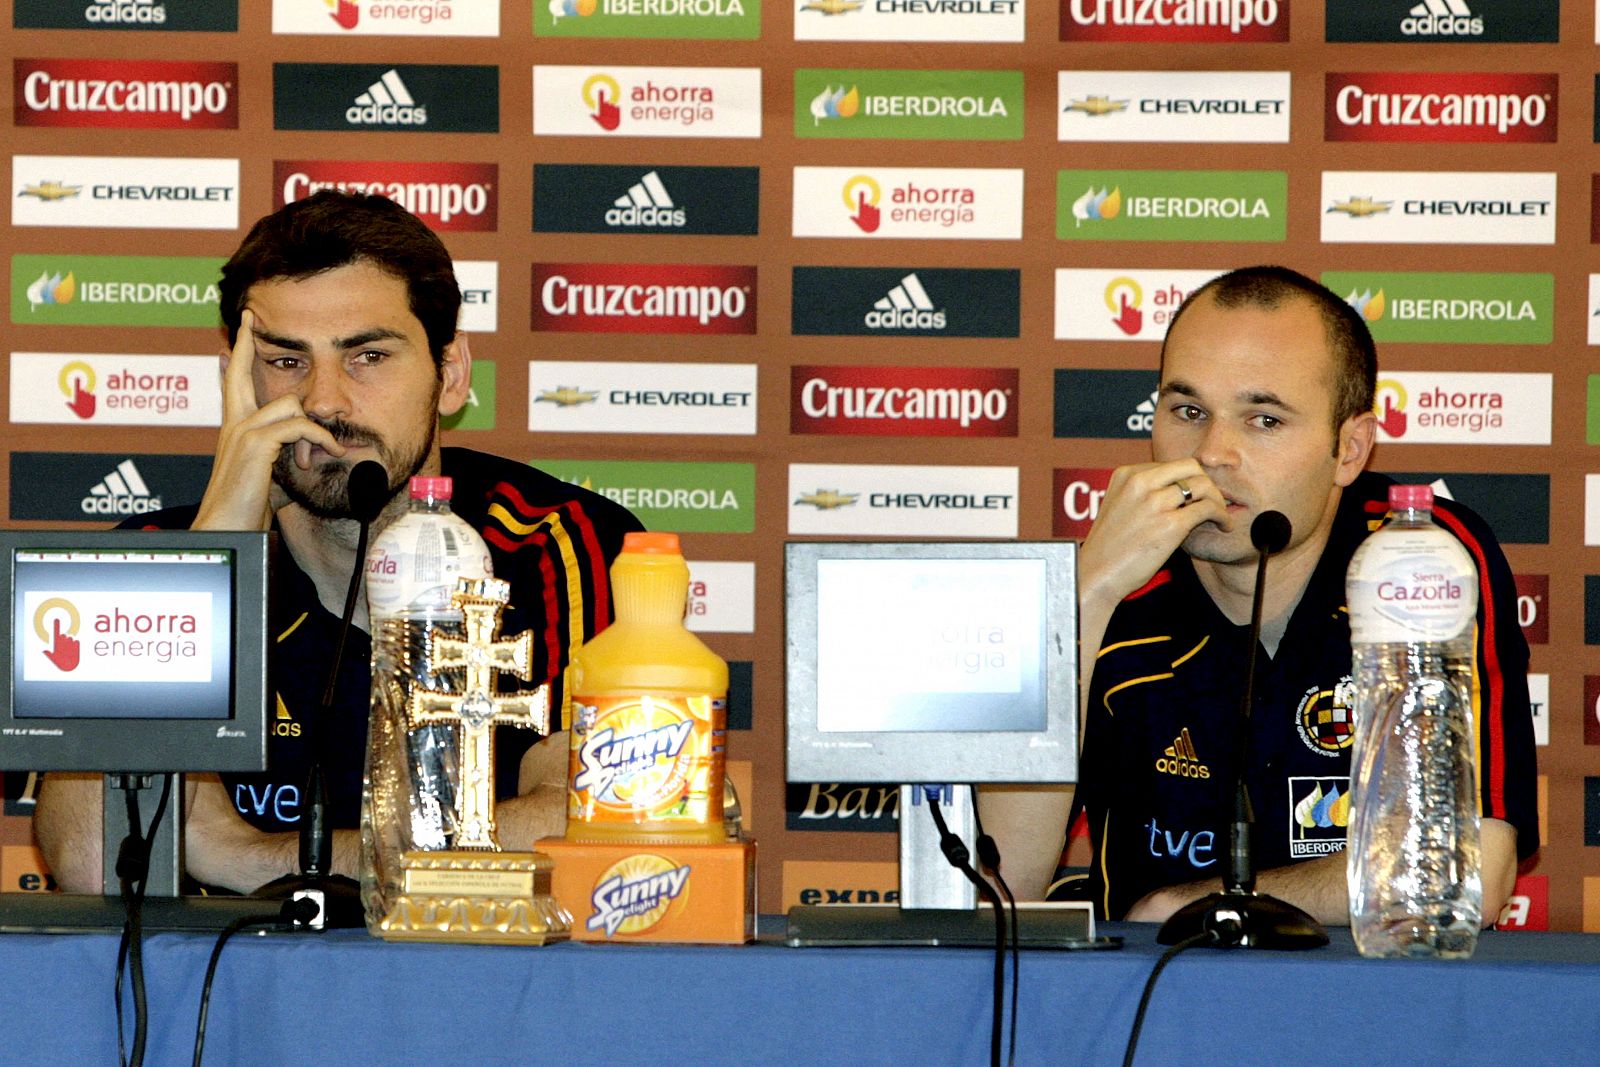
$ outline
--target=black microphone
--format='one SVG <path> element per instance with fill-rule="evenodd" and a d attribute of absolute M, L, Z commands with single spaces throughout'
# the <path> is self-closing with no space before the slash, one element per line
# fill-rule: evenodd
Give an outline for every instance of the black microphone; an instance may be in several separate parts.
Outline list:
<path fill-rule="evenodd" d="M 1249 747 L 1249 733 L 1262 620 L 1266 570 L 1269 556 L 1286 547 L 1292 534 L 1291 522 L 1279 511 L 1264 511 L 1252 522 L 1251 542 L 1259 552 L 1249 634 L 1249 653 L 1235 746 L 1235 791 L 1223 891 L 1194 901 L 1172 915 L 1157 934 L 1160 944 L 1175 944 L 1201 934 L 1209 934 L 1215 946 L 1275 949 L 1301 949 L 1319 947 L 1330 943 L 1325 929 L 1309 914 L 1289 903 L 1255 892 L 1256 879 L 1253 864 L 1253 812 L 1245 779 Z"/>
<path fill-rule="evenodd" d="M 351 517 L 360 523 L 367 524 L 374 520 L 382 510 L 392 495 L 386 470 L 380 463 L 372 460 L 364 460 L 354 466 L 347 479 L 347 496 Z"/>

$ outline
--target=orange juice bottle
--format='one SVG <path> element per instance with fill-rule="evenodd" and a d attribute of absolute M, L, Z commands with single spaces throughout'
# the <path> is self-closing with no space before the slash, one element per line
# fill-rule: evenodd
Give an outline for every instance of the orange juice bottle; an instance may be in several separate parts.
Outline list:
<path fill-rule="evenodd" d="M 683 625 L 689 576 L 676 533 L 629 533 L 610 571 L 616 621 L 576 652 L 572 660 L 568 840 L 713 843 L 726 841 L 723 814 L 727 665 Z"/>

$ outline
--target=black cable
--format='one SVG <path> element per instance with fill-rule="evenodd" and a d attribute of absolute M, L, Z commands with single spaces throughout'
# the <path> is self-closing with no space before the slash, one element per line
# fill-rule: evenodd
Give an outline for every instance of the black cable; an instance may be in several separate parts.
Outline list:
<path fill-rule="evenodd" d="M 133 776 L 122 777 L 129 831 L 121 844 L 115 865 L 126 915 L 120 941 L 114 979 L 114 1004 L 117 1020 L 119 1063 L 126 1067 L 141 1067 L 147 1042 L 148 1028 L 147 1002 L 142 959 L 142 908 L 148 876 L 150 841 L 154 839 L 165 813 L 171 790 L 172 776 L 166 774 L 148 835 L 143 831 L 138 799 L 139 786 L 133 783 Z M 128 968 L 135 1013 L 132 1055 L 125 1052 L 122 999 L 122 981 L 124 965 Z"/>
<path fill-rule="evenodd" d="M 978 805 L 976 787 L 970 786 L 976 835 L 975 843 L 980 870 L 991 876 L 1006 901 L 1009 913 L 1012 969 L 1011 982 L 1011 997 L 1007 1059 L 1008 1067 L 1014 1067 L 1020 996 L 1020 943 L 1017 901 L 1000 871 L 1001 859 L 997 844 L 984 830 Z"/>
<path fill-rule="evenodd" d="M 1201 945 L 1218 943 L 1220 939 L 1215 930 L 1207 929 L 1173 945 L 1164 952 L 1153 969 L 1143 989 L 1130 1034 L 1123 1061 L 1123 1067 L 1132 1067 L 1137 1044 L 1146 1012 L 1158 978 L 1169 962 L 1182 952 Z"/>
<path fill-rule="evenodd" d="M 1001 1035 L 1004 1020 L 1005 960 L 1006 928 L 1004 910 L 997 892 L 971 866 L 970 853 L 963 841 L 948 829 L 934 790 L 930 789 L 925 795 L 931 816 L 940 835 L 940 847 L 950 864 L 966 876 L 993 908 L 996 922 L 996 940 L 993 982 L 993 1007 L 991 1029 L 991 1067 L 1001 1067 Z"/>
<path fill-rule="evenodd" d="M 192 1067 L 201 1067 L 212 987 L 223 948 L 234 935 L 251 926 L 286 928 L 302 928 L 316 917 L 318 907 L 314 901 L 303 898 L 285 901 L 278 912 L 244 916 L 234 919 L 221 931 L 210 956 L 204 979 L 199 1008 Z"/>

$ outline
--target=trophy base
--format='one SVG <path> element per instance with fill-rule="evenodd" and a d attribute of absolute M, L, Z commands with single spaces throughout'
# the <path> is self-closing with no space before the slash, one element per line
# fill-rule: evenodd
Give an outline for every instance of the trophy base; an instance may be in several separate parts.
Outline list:
<path fill-rule="evenodd" d="M 402 855 L 402 889 L 374 931 L 385 940 L 536 945 L 569 938 L 572 918 L 551 894 L 552 859 L 542 853 L 448 850 L 428 852 L 412 851 Z"/>

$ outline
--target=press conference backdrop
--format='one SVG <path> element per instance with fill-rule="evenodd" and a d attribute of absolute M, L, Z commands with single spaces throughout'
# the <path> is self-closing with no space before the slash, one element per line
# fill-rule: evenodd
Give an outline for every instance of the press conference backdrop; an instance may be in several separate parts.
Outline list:
<path fill-rule="evenodd" d="M 1377 468 L 1428 480 L 1490 519 L 1517 573 L 1539 725 L 1543 852 L 1507 916 L 1527 928 L 1600 929 L 1600 519 L 1600 377 L 1589 373 L 1600 334 L 1596 10 L 1584 0 L 411 0 L 3 0 L 10 101 L 6 427 L 0 489 L 11 526 L 96 525 L 200 496 L 219 419 L 216 269 L 254 218 L 323 187 L 391 194 L 437 230 L 457 259 L 475 362 L 472 399 L 445 440 L 516 457 L 620 499 L 653 528 L 682 531 L 695 576 L 690 622 L 732 666 L 730 759 L 761 854 L 761 906 L 893 898 L 893 791 L 848 783 L 784 786 L 781 545 L 787 537 L 1082 537 L 1114 465 L 1146 459 L 1158 341 L 1181 298 L 1217 270 L 1276 261 L 1320 277 L 1363 311 L 1382 347 Z M 30 839 L 32 778 L 8 776 L 0 832 L 5 890 L 42 891 L 51 884 Z M 1198 737 L 1182 754 L 1204 763 L 1224 741 Z M 1313 823 L 1262 831 L 1343 836 Z"/>

